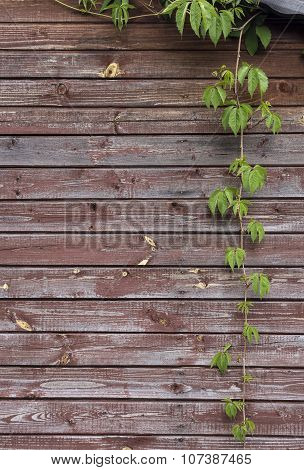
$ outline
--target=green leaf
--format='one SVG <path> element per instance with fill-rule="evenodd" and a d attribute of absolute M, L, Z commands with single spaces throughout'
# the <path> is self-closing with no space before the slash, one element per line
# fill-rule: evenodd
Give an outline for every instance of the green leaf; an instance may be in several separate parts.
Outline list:
<path fill-rule="evenodd" d="M 190 4 L 190 2 L 186 2 L 179 6 L 176 12 L 176 22 L 177 28 L 181 35 L 183 34 L 187 10 Z"/>
<path fill-rule="evenodd" d="M 259 38 L 265 49 L 267 48 L 271 40 L 271 32 L 268 26 L 264 25 L 260 25 L 262 26 L 256 26 L 256 33 Z"/>
<path fill-rule="evenodd" d="M 219 192 L 220 194 L 221 190 L 222 189 L 215 189 L 217 190 L 213 191 L 209 198 L 208 205 L 211 212 L 214 217 L 217 208 Z"/>
<path fill-rule="evenodd" d="M 247 418 L 245 421 L 246 429 L 247 427 L 247 432 L 251 434 L 254 432 L 256 428 L 255 424 L 252 420 Z"/>
<path fill-rule="evenodd" d="M 231 18 L 231 12 L 227 11 L 221 11 L 220 14 L 220 20 L 222 28 L 223 35 L 225 39 L 228 37 L 232 29 L 232 27 L 233 15 Z"/>
<path fill-rule="evenodd" d="M 258 86 L 259 82 L 259 80 L 256 68 L 252 68 L 249 70 L 248 77 L 248 90 L 251 97 L 253 97 L 253 95 L 255 92 Z"/>
<path fill-rule="evenodd" d="M 199 38 L 200 36 L 200 29 L 202 18 L 202 11 L 198 1 L 197 0 L 193 0 L 191 4 L 190 11 L 190 24 L 192 28 L 192 29 Z"/>
<path fill-rule="evenodd" d="M 239 269 L 242 266 L 244 262 L 246 257 L 246 253 L 244 249 L 238 248 L 237 248 L 235 252 L 235 255 L 236 263 Z"/>
<path fill-rule="evenodd" d="M 218 16 L 214 16 L 213 18 L 212 16 L 210 23 L 209 30 L 208 30 L 210 38 L 214 45 L 216 46 L 222 34 L 222 24 L 220 19 Z"/>
<path fill-rule="evenodd" d="M 236 136 L 241 128 L 241 121 L 238 108 L 237 107 L 233 107 L 230 112 L 229 115 L 228 122 L 229 126 Z"/>
<path fill-rule="evenodd" d="M 173 10 L 178 8 L 180 5 L 184 3 L 183 0 L 174 0 L 173 2 L 168 4 L 164 10 L 163 9 L 162 14 L 168 14 L 172 13 Z"/>
<path fill-rule="evenodd" d="M 218 209 L 221 215 L 224 216 L 229 206 L 229 201 L 228 203 L 227 197 L 225 194 L 225 192 L 220 192 L 218 196 Z"/>
<path fill-rule="evenodd" d="M 232 428 L 232 433 L 235 439 L 240 442 L 244 442 L 246 437 L 246 431 L 243 427 L 243 426 L 239 424 L 235 424 Z"/>
<path fill-rule="evenodd" d="M 245 42 L 246 48 L 248 52 L 251 56 L 255 55 L 258 49 L 258 37 L 256 31 L 256 27 L 255 29 L 254 25 L 251 25 L 247 31 L 245 35 Z"/>
<path fill-rule="evenodd" d="M 251 65 L 245 62 L 244 61 L 239 69 L 238 74 L 238 79 L 239 83 L 243 86 L 245 80 L 248 75 L 249 70 L 251 69 Z"/>
<path fill-rule="evenodd" d="M 232 346 L 229 342 L 228 344 L 226 344 L 222 351 L 217 352 L 212 359 L 210 366 L 212 368 L 216 367 L 219 369 L 220 373 L 224 374 L 226 372 L 231 361 L 231 357 L 228 351 L 231 347 Z"/>

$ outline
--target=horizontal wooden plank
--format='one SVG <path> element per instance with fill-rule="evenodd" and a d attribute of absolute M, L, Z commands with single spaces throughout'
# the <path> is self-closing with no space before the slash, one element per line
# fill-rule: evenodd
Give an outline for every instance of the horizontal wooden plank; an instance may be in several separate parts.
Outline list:
<path fill-rule="evenodd" d="M 192 233 L 174 234 L 153 234 L 153 239 L 157 246 L 156 251 L 151 251 L 151 247 L 146 241 L 144 235 L 119 233 L 101 234 L 76 234 L 54 234 L 50 235 L 40 234 L 20 234 L 0 235 L 0 264 L 4 266 L 25 265 L 40 265 L 45 266 L 60 265 L 65 266 L 72 265 L 85 266 L 89 265 L 104 266 L 136 266 L 144 260 L 148 260 L 148 264 L 154 266 L 192 266 L 198 262 L 200 266 L 223 266 L 225 249 L 230 246 L 239 246 L 241 237 L 237 234 L 229 234 L 220 235 Z M 304 235 L 276 235 L 272 234 L 267 236 L 262 243 L 252 243 L 249 235 L 245 236 L 246 266 L 304 266 Z"/>
<path fill-rule="evenodd" d="M 74 268 L 31 268 L 0 268 L 0 277 L 1 281 L 0 298 L 102 298 L 106 299 L 121 298 L 143 299 L 148 298 L 186 298 L 209 299 L 243 297 L 243 290 L 239 280 L 239 274 L 230 272 L 227 268 L 201 269 L 196 273 L 193 269 L 185 268 L 154 268 L 150 267 L 128 268 L 83 268 L 79 270 Z M 275 268 L 262 270 L 271 278 L 272 288 L 268 298 L 273 299 L 304 299 L 303 282 L 304 269 L 296 268 Z"/>
<path fill-rule="evenodd" d="M 128 333 L 124 334 L 86 333 L 75 334 L 41 333 L 0 333 L 0 366 L 56 366 L 60 365 L 77 366 L 185 366 L 201 365 L 209 366 L 213 356 L 229 342 L 234 346 L 231 350 L 232 358 L 232 365 L 239 365 L 243 347 L 243 340 L 241 334 L 166 334 L 158 333 L 152 334 Z M 250 346 L 250 353 L 247 357 L 247 366 L 280 367 L 302 367 L 304 359 L 304 335 L 261 335 L 260 344 Z"/>
<path fill-rule="evenodd" d="M 0 137 L 0 166 L 45 166 L 52 167 L 56 166 L 91 167 L 160 166 L 205 166 L 222 165 L 226 167 L 239 151 L 239 140 L 232 135 L 196 135 L 192 136 L 178 135 L 173 136 L 164 135 L 161 136 L 55 136 Z M 246 140 L 246 150 L 249 162 L 277 166 L 298 164 L 303 166 L 303 135 L 247 135 Z"/>
<path fill-rule="evenodd" d="M 93 436 L 53 435 L 0 435 L 0 449 L 49 449 L 68 450 L 72 449 L 83 450 L 121 450 L 126 447 L 136 450 L 149 450 L 162 449 L 173 450 L 218 449 L 229 449 L 233 450 L 238 449 L 243 450 L 243 444 L 235 441 L 232 437 L 224 436 L 187 436 L 183 435 L 169 436 L 165 435 L 157 436 Z M 266 450 L 270 449 L 277 450 L 303 450 L 304 444 L 304 439 L 300 437 L 248 437 L 246 440 L 246 449 Z"/>
<path fill-rule="evenodd" d="M 24 106 L 93 107 L 103 106 L 116 107 L 135 107 L 180 106 L 186 107 L 193 106 L 202 106 L 201 101 L 202 90 L 209 84 L 213 84 L 215 80 L 191 79 L 186 81 L 177 79 L 149 80 L 122 79 L 106 80 L 100 79 L 95 80 L 71 79 L 2 80 L 0 92 L 1 106 Z M 271 79 L 269 85 L 268 96 L 273 105 L 280 106 L 304 105 L 304 79 L 294 79 Z"/>
<path fill-rule="evenodd" d="M 96 78 L 112 63 L 116 63 L 119 67 L 119 78 L 167 78 L 210 78 L 212 71 L 218 69 L 220 64 L 225 63 L 228 68 L 235 68 L 235 59 L 230 51 L 215 51 L 211 55 L 209 51 L 148 51 L 144 53 L 140 51 L 112 51 L 58 52 L 28 51 L 6 51 L 0 52 L 0 78 L 25 78 L 29 77 L 42 78 Z M 302 78 L 304 74 L 304 65 L 300 51 L 287 51 L 275 50 L 271 51 L 263 68 L 269 77 L 282 78 Z M 244 53 L 241 60 L 260 66 L 262 58 L 261 54 L 251 57 Z M 288 61 L 288 68 L 283 68 L 282 63 Z"/>
<path fill-rule="evenodd" d="M 223 400 L 228 396 L 233 399 L 239 399 L 242 394 L 239 369 L 232 369 L 225 376 L 221 376 L 209 368 L 119 368 L 61 368 L 57 369 L 47 368 L 0 368 L 0 398 L 61 398 L 78 399 L 82 398 L 109 399 L 140 399 Z M 304 369 L 262 369 L 247 369 L 256 380 L 247 389 L 247 400 L 270 400 L 299 401 L 303 400 Z"/>
<path fill-rule="evenodd" d="M 12 135 L 17 134 L 32 135 L 63 135 L 67 134 L 74 135 L 88 135 L 101 134 L 105 135 L 152 134 L 209 134 L 219 133 L 220 129 L 219 123 L 220 111 L 216 113 L 203 107 L 199 108 L 114 108 L 65 108 L 29 107 L 25 108 L 19 107 L 0 107 L 0 135 Z M 280 114 L 283 120 L 282 133 L 304 133 L 304 107 L 277 107 L 275 111 Z M 254 133 L 270 133 L 263 123 L 258 124 L 259 118 L 254 116 L 252 127 L 247 132 Z M 294 143 L 291 138 L 289 144 Z"/>
<path fill-rule="evenodd" d="M 33 331 L 40 332 L 123 332 L 141 332 L 145 333 L 154 332 L 168 333 L 172 332 L 213 333 L 230 333 L 241 332 L 242 326 L 240 318 L 236 313 L 236 301 L 215 301 L 175 300 L 165 301 L 133 300 L 99 301 L 81 300 L 74 301 L 46 300 L 35 301 L 27 300 L 2 300 L 0 302 L 0 331 L 15 332 L 24 332 L 17 321 L 22 321 L 28 323 Z M 273 301 L 254 302 L 251 312 L 252 320 L 261 333 L 279 333 L 284 334 L 293 333 L 304 334 L 304 302 Z"/>
<path fill-rule="evenodd" d="M 114 199 L 137 198 L 148 199 L 152 198 L 161 199 L 207 198 L 215 188 L 234 185 L 236 179 L 229 175 L 227 169 L 217 168 L 201 168 L 190 167 L 186 168 L 145 168 L 121 169 L 117 168 L 107 169 L 94 168 L 90 169 L 81 168 L 75 169 L 57 168 L 2 169 L 0 175 L 0 199 L 68 199 L 97 198 Z M 304 168 L 284 167 L 286 168 L 269 168 L 268 173 L 268 180 L 264 188 L 258 193 L 258 197 L 283 198 L 298 198 L 303 196 L 304 186 Z"/>
<path fill-rule="evenodd" d="M 19 433 L 26 434 L 33 433 L 50 434 L 54 433 L 67 434 L 118 434 L 122 435 L 135 434 L 149 435 L 156 434 L 230 435 L 231 429 L 231 421 L 224 415 L 222 403 L 216 402 L 136 402 L 106 401 L 98 400 L 87 402 L 71 401 L 38 401 L 2 400 L 0 414 L 0 433 L 14 434 Z M 303 437 L 304 431 L 303 418 L 304 404 L 298 403 L 277 402 L 273 404 L 257 402 L 248 404 L 248 415 L 252 417 L 257 425 L 255 435 L 272 436 L 295 436 Z"/>
<path fill-rule="evenodd" d="M 85 22 L 101 24 L 112 22 L 111 19 L 93 16 L 69 9 L 59 4 L 54 0 L 27 0 L 26 7 L 23 3 L 23 0 L 2 0 L 3 8 L 3 13 L 1 21 L 5 23 L 18 22 L 57 22 L 61 23 L 70 22 Z M 136 5 L 136 12 L 140 15 L 148 12 L 140 4 L 137 0 L 133 0 L 133 5 Z M 160 20 L 153 18 L 147 18 L 139 19 L 136 21 L 155 22 Z M 68 0 L 63 2 L 75 7 L 79 6 L 75 4 L 75 0 Z M 157 12 L 160 8 L 158 2 L 154 0 L 152 0 L 158 7 Z"/>
<path fill-rule="evenodd" d="M 217 233 L 222 232 L 239 233 L 239 224 L 235 218 L 212 217 L 206 200 L 138 200 L 126 201 L 117 199 L 101 201 L 60 201 L 0 202 L 0 230 L 5 232 L 34 232 L 38 233 L 57 232 L 80 232 L 99 233 L 108 232 L 167 233 L 196 232 Z M 243 220 L 246 224 L 252 217 L 262 222 L 267 232 L 304 233 L 304 206 L 301 200 L 286 201 L 282 200 L 255 200 L 251 206 L 249 216 Z"/>
<path fill-rule="evenodd" d="M 6 9 L 1 19 L 2 23 L 0 34 L 0 49 L 39 50 L 113 50 L 198 50 L 202 51 L 207 50 L 214 52 L 214 46 L 211 41 L 198 39 L 189 28 L 185 28 L 182 40 L 175 25 L 156 19 L 155 24 L 139 24 L 140 20 L 129 24 L 127 28 L 120 32 L 110 24 L 100 24 L 102 20 L 85 15 L 76 14 L 64 8 L 45 8 L 46 0 L 26 0 L 26 7 L 22 0 L 1 0 L 6 3 Z M 302 50 L 303 46 L 302 25 L 294 22 L 285 31 L 288 20 L 284 19 L 270 23 L 273 39 L 269 50 L 286 49 L 290 51 Z M 236 50 L 236 40 L 220 40 L 216 50 Z M 14 28 L 4 22 L 11 23 L 13 17 L 14 23 Z M 11 8 L 13 8 L 12 16 L 7 16 Z M 142 18 L 147 23 L 154 19 Z M 29 2 L 35 3 L 35 7 L 28 6 Z M 265 53 L 260 50 L 259 54 L 262 58 Z M 96 22 L 88 26 L 88 22 Z M 18 1 L 18 10 L 15 6 Z"/>

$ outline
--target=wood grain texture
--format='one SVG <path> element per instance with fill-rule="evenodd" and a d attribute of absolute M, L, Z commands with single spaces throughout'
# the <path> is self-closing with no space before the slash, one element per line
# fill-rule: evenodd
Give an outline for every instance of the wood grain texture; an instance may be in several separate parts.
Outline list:
<path fill-rule="evenodd" d="M 36 401 L 2 400 L 0 414 L 0 433 L 44 434 L 48 433 L 71 434 L 116 434 L 125 435 L 138 433 L 144 435 L 156 434 L 185 435 L 189 434 L 198 435 L 204 434 L 211 435 L 230 435 L 231 422 L 224 415 L 222 403 L 216 402 L 144 402 L 99 401 L 81 402 L 71 400 L 67 401 Z M 274 402 L 270 407 L 268 403 L 248 403 L 248 415 L 252 417 L 256 424 L 256 435 L 271 436 L 286 436 L 303 437 L 304 432 L 303 423 L 304 405 L 300 403 Z"/>
<path fill-rule="evenodd" d="M 1 106 L 45 106 L 68 107 L 121 107 L 136 107 L 177 106 L 182 107 L 197 106 L 202 107 L 201 100 L 202 90 L 208 85 L 213 84 L 215 80 L 191 79 L 187 80 L 187 88 L 183 80 L 173 79 L 163 79 L 139 80 L 133 79 L 123 80 L 119 79 L 105 80 L 100 78 L 95 80 L 74 79 L 70 79 L 2 80 L 0 91 Z M 271 79 L 269 84 L 268 97 L 274 106 L 304 106 L 304 79 L 294 79 Z"/>
<path fill-rule="evenodd" d="M 63 268 L 22 268 L 0 268 L 0 278 L 3 283 L 0 292 L 0 297 L 9 299 L 18 298 L 59 298 L 111 299 L 115 298 L 138 299 L 185 299 L 189 298 L 206 299 L 233 299 L 243 297 L 242 287 L 239 282 L 238 273 L 230 273 L 228 269 L 210 268 L 200 268 L 198 274 L 189 268 L 156 268 L 152 267 L 124 268 L 81 268 L 79 273 L 77 267 Z M 272 286 L 268 299 L 289 299 L 300 300 L 304 299 L 303 284 L 304 268 L 277 268 L 267 269 L 263 268 L 263 272 L 269 276 Z M 254 272 L 260 272 L 256 268 Z"/>
<path fill-rule="evenodd" d="M 9 12 L 13 7 L 14 28 L 9 24 L 13 18 L 3 14 L 0 35 L 0 49 L 7 50 L 82 50 L 89 51 L 96 50 L 100 51 L 143 50 L 147 51 L 156 50 L 196 50 L 203 51 L 207 50 L 211 52 L 209 58 L 211 62 L 215 50 L 214 45 L 208 39 L 203 41 L 195 36 L 189 27 L 185 29 L 182 39 L 175 25 L 158 20 L 152 24 L 139 24 L 140 21 L 132 22 L 131 28 L 126 28 L 120 32 L 115 29 L 112 24 L 100 24 L 102 20 L 71 12 L 64 8 L 45 7 L 47 2 L 53 2 L 53 0 L 27 0 L 26 4 L 21 0 L 2 0 L 2 3 L 6 3 L 5 11 Z M 270 49 L 275 50 L 301 51 L 303 47 L 302 23 L 292 22 L 286 31 L 287 20 L 270 22 L 273 37 Z M 223 50 L 235 51 L 236 40 L 220 40 L 216 51 Z M 265 57 L 269 50 L 265 54 L 262 50 L 258 53 L 260 57 Z M 30 6 L 29 2 L 35 3 L 35 8 Z M 95 23 L 87 26 L 88 22 Z M 19 5 L 17 10 L 16 1 Z"/>
<path fill-rule="evenodd" d="M 242 394 L 240 382 L 241 370 L 235 368 L 230 370 L 228 375 L 220 376 L 213 370 L 209 368 L 193 368 L 189 367 L 167 368 L 64 368 L 57 369 L 49 368 L 38 369 L 34 368 L 10 368 L 0 368 L 0 398 L 24 398 L 39 399 L 44 398 L 93 399 L 141 399 L 222 400 L 228 396 L 232 399 L 238 399 Z M 270 400 L 303 401 L 304 369 L 260 369 L 248 369 L 255 380 L 248 389 L 247 400 Z"/>
<path fill-rule="evenodd" d="M 125 447 L 136 450 L 172 449 L 183 450 L 219 449 L 243 450 L 243 444 L 236 442 L 232 437 L 224 436 L 190 436 L 180 435 L 170 436 L 166 435 L 156 436 L 130 436 L 126 435 L 122 436 L 96 436 L 50 435 L 0 435 L 0 449 L 49 449 L 68 450 L 72 449 L 83 450 L 121 450 Z M 248 437 L 246 441 L 246 449 L 267 450 L 303 450 L 304 444 L 304 438 L 298 437 L 279 437 L 264 436 L 260 437 Z"/>
<path fill-rule="evenodd" d="M 17 134 L 30 135 L 62 135 L 66 134 L 75 135 L 92 135 L 96 134 L 109 135 L 118 135 L 139 134 L 150 135 L 157 134 L 161 140 L 163 138 L 158 134 L 215 134 L 219 132 L 219 116 L 220 112 L 216 113 L 203 107 L 199 108 L 108 108 L 70 108 L 0 107 L 0 135 L 13 135 Z M 276 107 L 276 111 L 281 115 L 283 122 L 282 133 L 304 133 L 304 107 Z M 270 133 L 263 123 L 258 124 L 259 118 L 254 116 L 252 127 L 248 129 L 248 133 Z M 293 136 L 288 143 L 293 143 Z"/>
<path fill-rule="evenodd" d="M 236 301 L 220 300 L 207 301 L 193 300 L 117 300 L 113 301 L 91 300 L 64 301 L 56 300 L 2 300 L 0 302 L 0 331 L 11 332 L 25 332 L 16 321 L 18 320 L 28 323 L 34 332 L 106 332 L 177 333 L 183 332 L 198 333 L 230 333 L 241 332 L 242 326 L 236 313 Z M 261 333 L 271 333 L 290 334 L 295 332 L 295 324 L 297 325 L 296 332 L 304 335 L 304 302 L 271 301 L 255 302 L 252 308 L 252 320 Z"/>
<path fill-rule="evenodd" d="M 93 201 L 34 201 L 24 202 L 20 201 L 0 202 L 0 230 L 6 232 L 30 232 L 37 233 L 60 232 L 72 232 L 76 234 L 80 232 L 97 233 L 133 232 L 138 233 L 165 233 L 172 232 L 176 234 L 186 232 L 225 233 L 234 234 L 239 232 L 239 225 L 234 218 L 212 217 L 206 200 L 199 199 L 187 200 L 134 200 L 127 201 L 116 199 L 117 200 Z M 250 208 L 250 216 L 244 218 L 245 225 L 252 218 L 262 222 L 267 232 L 280 232 L 296 234 L 304 232 L 304 206 L 302 200 L 293 200 L 287 201 L 279 200 L 256 200 Z"/>
<path fill-rule="evenodd" d="M 215 188 L 234 185 L 236 179 L 229 175 L 226 168 L 201 168 L 189 167 L 187 168 L 141 168 L 125 169 L 117 168 L 107 169 L 95 168 L 91 169 L 83 168 L 72 169 L 62 168 L 32 168 L 24 169 L 18 168 L 2 169 L 0 175 L 0 200 L 37 199 L 71 199 L 101 198 L 108 199 L 132 199 L 136 198 L 147 199 L 162 199 L 207 198 Z M 304 189 L 304 168 L 283 167 L 285 168 L 269 168 L 267 184 L 258 194 L 259 198 L 297 198 L 302 197 Z"/>
<path fill-rule="evenodd" d="M 239 142 L 233 135 L 198 135 L 194 136 L 176 135 L 151 136 L 77 136 L 17 137 L 0 137 L 0 166 L 22 166 L 31 167 L 35 166 L 50 167 L 58 166 L 89 167 L 94 167 L 159 166 L 186 166 L 190 167 L 203 166 L 222 166 L 226 169 L 231 159 L 231 154 L 237 154 Z M 246 135 L 246 147 L 249 162 L 275 166 L 294 165 L 303 165 L 303 136 L 286 134 L 281 136 L 267 135 Z M 285 159 L 287 151 L 289 158 Z"/>
<path fill-rule="evenodd" d="M 234 58 L 230 51 L 216 51 L 212 54 L 208 51 L 148 51 L 144 53 L 140 51 L 118 51 L 114 53 L 110 51 L 56 52 L 30 51 L 6 51 L 0 51 L 0 78 L 25 78 L 29 77 L 38 78 L 91 78 L 95 79 L 113 62 L 119 65 L 120 71 L 118 77 L 122 79 L 129 78 L 139 79 L 144 78 L 150 79 L 171 78 L 190 79 L 194 77 L 199 78 L 210 78 L 211 71 L 218 69 L 218 64 L 223 63 L 228 67 L 234 69 Z M 273 50 L 263 65 L 265 72 L 269 77 L 282 78 L 302 78 L 304 74 L 304 66 L 302 58 L 298 50 L 290 51 Z M 242 60 L 258 66 L 261 62 L 261 55 L 251 56 L 244 54 Z M 282 68 L 282 64 L 288 60 L 288 69 Z"/>
<path fill-rule="evenodd" d="M 239 365 L 243 347 L 243 340 L 240 334 L 219 335 L 213 334 L 130 334 L 103 334 L 83 333 L 79 334 L 23 333 L 0 333 L 0 365 L 5 366 L 118 366 L 187 366 L 192 365 L 209 366 L 214 355 L 229 342 L 233 345 L 231 365 Z M 259 344 L 251 346 L 247 361 L 247 366 L 280 367 L 302 367 L 304 358 L 304 335 L 273 335 L 261 336 Z"/>
<path fill-rule="evenodd" d="M 46 266 L 59 265 L 63 266 L 72 265 L 85 266 L 89 265 L 104 266 L 136 266 L 144 260 L 148 260 L 148 264 L 152 266 L 192 266 L 196 264 L 212 267 L 224 265 L 224 254 L 228 246 L 239 246 L 240 234 L 228 234 L 222 235 L 185 233 L 181 234 L 154 234 L 153 239 L 157 246 L 156 250 L 152 252 L 151 247 L 146 241 L 144 235 L 116 233 L 93 235 L 89 234 L 75 233 L 71 234 L 56 234 L 52 235 L 38 234 L 18 234 L 0 235 L 0 264 L 4 266 L 25 265 L 39 265 Z M 304 266 L 304 240 L 303 235 L 283 235 L 268 235 L 263 242 L 253 244 L 249 235 L 245 236 L 246 263 L 247 267 L 256 266 Z"/>

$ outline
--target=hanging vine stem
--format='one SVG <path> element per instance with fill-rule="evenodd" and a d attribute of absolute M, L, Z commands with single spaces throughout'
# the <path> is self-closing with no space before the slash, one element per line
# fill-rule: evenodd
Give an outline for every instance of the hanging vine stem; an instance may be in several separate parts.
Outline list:
<path fill-rule="evenodd" d="M 222 216 L 231 211 L 233 215 L 237 217 L 240 229 L 239 246 L 226 248 L 225 263 L 229 265 L 232 272 L 237 268 L 241 271 L 240 281 L 244 287 L 243 299 L 237 306 L 238 311 L 242 312 L 243 316 L 242 379 L 242 393 L 241 400 L 225 399 L 225 413 L 232 420 L 237 419 L 238 413 L 242 413 L 242 422 L 232 425 L 232 432 L 235 438 L 245 444 L 246 437 L 255 431 L 255 423 L 247 416 L 246 405 L 246 386 L 253 378 L 247 371 L 247 347 L 254 341 L 259 343 L 259 330 L 248 323 L 249 312 L 253 304 L 248 299 L 249 288 L 262 299 L 270 291 L 270 282 L 268 276 L 262 273 L 254 273 L 248 274 L 245 265 L 246 253 L 244 245 L 246 231 L 251 237 L 252 243 L 257 240 L 261 243 L 265 233 L 263 225 L 258 221 L 252 219 L 245 228 L 243 219 L 248 213 L 250 201 L 243 199 L 243 192 L 254 193 L 266 184 L 267 170 L 259 165 L 251 166 L 247 161 L 244 150 L 244 132 L 248 126 L 254 113 L 253 103 L 242 102 L 239 91 L 241 85 L 243 92 L 248 91 L 252 99 L 257 90 L 260 94 L 260 103 L 256 110 L 261 112 L 262 120 L 265 120 L 266 126 L 276 133 L 281 129 L 281 119 L 276 113 L 272 112 L 270 103 L 263 101 L 263 96 L 268 87 L 268 78 L 260 68 L 251 66 L 247 62 L 240 65 L 242 40 L 245 28 L 257 17 L 257 13 L 245 23 L 239 30 L 236 64 L 234 73 L 224 66 L 212 74 L 220 80 L 214 85 L 208 86 L 204 91 L 203 100 L 207 107 L 213 107 L 217 109 L 220 105 L 225 108 L 222 115 L 222 123 L 225 130 L 229 127 L 240 140 L 240 155 L 230 164 L 229 173 L 240 180 L 239 187 L 229 187 L 216 189 L 209 198 L 209 208 L 214 215 L 217 209 Z M 217 367 L 221 373 L 225 373 L 231 361 L 230 349 L 234 345 L 227 343 L 222 350 L 215 354 L 211 363 L 211 367 Z M 234 88 L 234 96 L 228 99 L 227 93 Z"/>
<path fill-rule="evenodd" d="M 246 414 L 246 390 L 253 377 L 247 373 L 247 358 L 249 347 L 253 341 L 259 343 L 259 330 L 248 323 L 252 302 L 248 300 L 250 290 L 262 300 L 270 291 L 270 281 L 267 275 L 261 272 L 255 272 L 248 274 L 245 266 L 246 252 L 244 248 L 245 234 L 250 235 L 252 242 L 261 242 L 265 233 L 263 225 L 252 218 L 246 227 L 243 220 L 248 214 L 250 202 L 242 197 L 244 193 L 252 194 L 263 188 L 266 182 L 267 170 L 258 164 L 253 166 L 248 163 L 244 150 L 244 132 L 250 124 L 255 113 L 260 113 L 261 117 L 253 127 L 264 122 L 267 128 L 275 134 L 281 130 L 281 118 L 277 113 L 273 112 L 269 101 L 264 101 L 263 97 L 268 88 L 268 78 L 262 69 L 251 65 L 245 62 L 240 65 L 242 41 L 245 36 L 246 48 L 250 55 L 254 55 L 261 44 L 266 50 L 271 40 L 271 30 L 264 24 L 266 16 L 259 6 L 260 0 L 237 0 L 233 1 L 219 0 L 167 0 L 165 8 L 159 12 L 151 12 L 152 7 L 140 0 L 141 5 L 150 11 L 146 15 L 130 16 L 128 11 L 134 8 L 127 0 L 79 0 L 79 5 L 84 8 L 76 8 L 60 0 L 54 2 L 76 11 L 100 17 L 111 18 L 115 26 L 120 30 L 132 19 L 151 16 L 166 15 L 174 17 L 178 31 L 183 34 L 186 19 L 189 18 L 191 27 L 196 36 L 203 39 L 208 35 L 215 46 L 222 36 L 226 39 L 231 34 L 239 34 L 235 68 L 234 72 L 223 65 L 212 75 L 219 80 L 214 84 L 207 87 L 203 93 L 203 102 L 209 108 L 223 108 L 222 117 L 222 124 L 225 131 L 229 128 L 240 140 L 240 155 L 229 165 L 229 174 L 240 180 L 239 187 L 227 187 L 216 189 L 209 198 L 209 207 L 213 216 L 218 211 L 222 217 L 229 213 L 237 218 L 239 225 L 239 246 L 226 248 L 225 263 L 230 266 L 232 273 L 236 269 L 240 270 L 241 274 L 239 279 L 244 290 L 243 300 L 237 304 L 237 310 L 243 314 L 242 351 L 242 377 L 241 400 L 226 398 L 224 409 L 227 416 L 232 420 L 238 419 L 238 414 L 242 416 L 241 422 L 236 422 L 232 427 L 232 434 L 237 440 L 245 443 L 247 435 L 254 432 L 255 424 Z M 223 349 L 215 354 L 211 362 L 211 367 L 217 367 L 221 374 L 226 372 L 231 362 L 230 349 L 234 347 L 230 342 L 224 345 Z M 107 10 L 111 11 L 111 15 L 103 14 Z M 139 264 L 147 264 L 147 259 Z M 250 100 L 245 97 L 249 92 Z M 244 92 L 245 100 L 241 100 Z"/>

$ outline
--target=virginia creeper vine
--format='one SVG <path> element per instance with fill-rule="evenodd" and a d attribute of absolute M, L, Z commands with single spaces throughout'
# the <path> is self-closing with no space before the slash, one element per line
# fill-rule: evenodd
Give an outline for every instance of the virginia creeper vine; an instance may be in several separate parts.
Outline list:
<path fill-rule="evenodd" d="M 232 420 L 237 420 L 232 427 L 232 434 L 238 441 L 245 442 L 247 435 L 254 432 L 256 423 L 247 415 L 246 398 L 246 387 L 254 378 L 247 372 L 247 356 L 251 342 L 259 343 L 259 330 L 248 321 L 253 304 L 249 299 L 251 291 L 262 299 L 270 292 L 270 281 L 267 275 L 262 272 L 248 273 L 246 266 L 245 235 L 249 235 L 253 243 L 262 241 L 265 233 L 262 223 L 253 219 L 245 223 L 251 201 L 244 197 L 245 193 L 252 195 L 264 187 L 267 177 L 267 170 L 258 164 L 252 165 L 248 163 L 245 152 L 245 131 L 251 123 L 254 115 L 259 114 L 258 124 L 265 122 L 267 128 L 276 134 L 281 128 L 281 117 L 272 110 L 270 102 L 263 99 L 268 87 L 268 78 L 262 69 L 241 61 L 241 49 L 243 38 L 249 55 L 254 55 L 261 44 L 266 49 L 271 39 L 271 30 L 264 24 L 266 16 L 258 0 L 160 0 L 160 11 L 155 10 L 152 4 L 141 0 L 136 1 L 149 12 L 143 15 L 130 16 L 130 11 L 136 8 L 126 0 L 75 0 L 73 4 L 60 0 L 54 1 L 74 10 L 92 15 L 111 18 L 115 26 L 121 30 L 130 20 L 146 16 L 166 15 L 170 17 L 174 16 L 178 30 L 182 35 L 188 17 L 192 29 L 196 36 L 204 38 L 208 35 L 212 42 L 216 45 L 221 37 L 233 36 L 238 38 L 236 63 L 233 71 L 222 65 L 213 75 L 217 80 L 215 84 L 207 87 L 203 93 L 203 102 L 209 108 L 222 109 L 222 116 L 221 120 L 224 130 L 230 129 L 234 135 L 239 137 L 240 147 L 239 154 L 229 167 L 229 173 L 238 183 L 238 185 L 215 189 L 209 199 L 209 209 L 214 216 L 217 211 L 223 216 L 230 214 L 237 219 L 239 226 L 239 246 L 227 247 L 225 255 L 225 262 L 233 272 L 237 269 L 239 273 L 239 279 L 243 294 L 243 300 L 237 304 L 236 310 L 243 315 L 242 342 L 242 393 L 238 400 L 227 398 L 224 405 L 225 414 Z M 211 367 L 216 367 L 223 375 L 231 364 L 231 351 L 234 345 L 229 342 L 212 358 Z"/>

